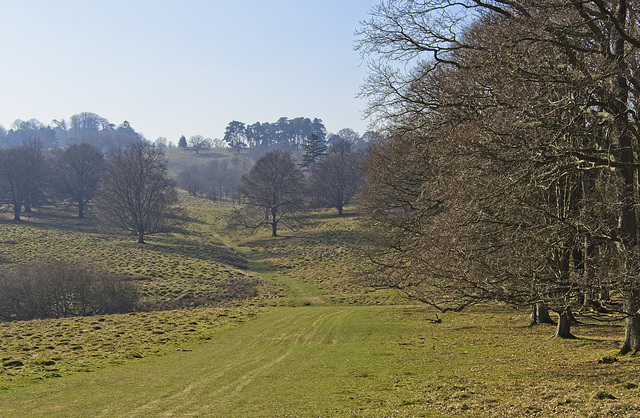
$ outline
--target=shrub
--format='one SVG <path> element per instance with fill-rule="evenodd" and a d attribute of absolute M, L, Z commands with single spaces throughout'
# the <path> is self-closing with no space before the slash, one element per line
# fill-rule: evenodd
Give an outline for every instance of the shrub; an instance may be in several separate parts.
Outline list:
<path fill-rule="evenodd" d="M 40 318 L 79 316 L 98 314 L 122 313 L 132 311 L 138 298 L 137 290 L 132 282 L 124 278 L 113 276 L 91 266 L 83 264 L 72 264 L 61 262 L 39 262 L 29 265 L 23 265 L 10 269 L 0 271 L 0 320 L 26 320 Z"/>

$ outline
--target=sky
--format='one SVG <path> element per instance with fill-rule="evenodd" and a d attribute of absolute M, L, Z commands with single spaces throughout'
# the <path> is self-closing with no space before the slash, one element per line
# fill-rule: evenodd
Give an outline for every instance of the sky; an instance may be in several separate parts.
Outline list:
<path fill-rule="evenodd" d="M 0 0 L 0 123 L 8 130 L 16 119 L 27 120 L 34 118 L 46 124 L 83 112 L 95 113 L 118 125 L 125 120 L 148 140 L 164 137 L 176 143 L 180 136 L 202 135 L 214 139 L 223 137 L 226 125 L 233 120 L 251 124 L 257 122 L 275 122 L 281 117 L 305 117 L 322 119 L 328 131 L 334 133 L 348 127 L 363 135 L 370 123 L 361 117 L 366 103 L 356 97 L 368 71 L 359 54 L 353 49 L 355 32 L 378 0 L 86 0 Z"/>

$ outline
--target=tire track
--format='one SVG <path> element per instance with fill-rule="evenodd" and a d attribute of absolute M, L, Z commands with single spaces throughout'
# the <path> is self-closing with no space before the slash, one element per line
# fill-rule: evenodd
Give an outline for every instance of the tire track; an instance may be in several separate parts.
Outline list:
<path fill-rule="evenodd" d="M 288 359 L 304 356 L 307 349 L 323 344 L 333 344 L 338 343 L 332 337 L 334 329 L 346 321 L 349 314 L 348 308 L 287 308 L 287 315 L 273 321 L 266 318 L 253 326 L 259 332 L 242 333 L 242 338 L 228 342 L 228 346 L 223 348 L 224 341 L 219 341 L 202 348 L 209 351 L 209 357 L 220 359 L 214 360 L 199 372 L 185 377 L 185 381 L 177 387 L 173 387 L 172 392 L 130 410 L 132 416 L 147 416 L 151 414 L 167 416 L 188 415 L 204 416 L 216 409 L 216 405 L 232 403 L 234 399 L 242 399 L 243 391 L 259 379 L 275 374 L 284 373 L 278 369 Z M 208 399 L 203 406 L 203 398 Z"/>

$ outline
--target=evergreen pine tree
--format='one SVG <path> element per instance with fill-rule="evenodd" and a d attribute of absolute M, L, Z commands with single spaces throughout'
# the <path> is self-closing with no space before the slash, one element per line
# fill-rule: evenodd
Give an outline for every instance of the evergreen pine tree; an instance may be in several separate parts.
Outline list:
<path fill-rule="evenodd" d="M 307 169 L 313 164 L 318 161 L 326 154 L 327 150 L 327 146 L 323 136 L 319 135 L 315 132 L 312 132 L 306 139 L 306 140 L 302 146 L 304 151 L 300 165 L 302 167 Z"/>

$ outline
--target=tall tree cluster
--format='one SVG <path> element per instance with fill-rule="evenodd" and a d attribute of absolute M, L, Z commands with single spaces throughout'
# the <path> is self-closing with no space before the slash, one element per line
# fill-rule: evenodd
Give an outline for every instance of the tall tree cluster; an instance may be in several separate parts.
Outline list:
<path fill-rule="evenodd" d="M 229 159 L 215 159 L 204 165 L 197 165 L 189 167 L 180 172 L 177 177 L 177 185 L 188 192 L 193 196 L 203 196 L 214 201 L 225 198 L 230 200 L 235 203 L 238 197 L 236 191 L 243 175 L 247 174 L 254 162 L 247 155 L 235 155 Z"/>
<path fill-rule="evenodd" d="M 622 352 L 640 349 L 640 264 L 638 216 L 639 195 L 638 62 L 640 2 L 630 0 L 592 1 L 555 0 L 486 1 L 385 1 L 376 7 L 359 32 L 358 48 L 370 61 L 372 72 L 362 93 L 368 100 L 368 112 L 386 127 L 386 138 L 373 148 L 367 166 L 366 207 L 378 239 L 370 253 L 376 269 L 375 284 L 400 288 L 423 301 L 443 309 L 458 309 L 480 300 L 497 299 L 516 304 L 545 303 L 560 313 L 558 336 L 569 336 L 568 320 L 573 310 L 588 306 L 620 312 L 626 319 L 626 336 Z M 397 63 L 412 64 L 411 71 L 400 71 Z"/>
<path fill-rule="evenodd" d="M 283 146 L 300 147 L 305 141 L 308 136 L 314 133 L 319 137 L 324 140 L 326 134 L 326 130 L 322 121 L 317 118 L 312 119 L 302 117 L 291 119 L 283 117 L 273 123 L 266 122 L 264 123 L 257 122 L 251 125 L 247 125 L 243 122 L 235 121 L 230 122 L 226 128 L 224 139 L 232 149 L 239 150 L 243 148 Z"/>

